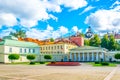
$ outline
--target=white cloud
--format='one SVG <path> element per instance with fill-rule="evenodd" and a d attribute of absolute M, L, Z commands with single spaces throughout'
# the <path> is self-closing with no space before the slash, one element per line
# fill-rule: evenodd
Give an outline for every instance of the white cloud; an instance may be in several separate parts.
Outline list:
<path fill-rule="evenodd" d="M 76 10 L 87 5 L 87 1 L 85 0 L 58 0 L 59 4 L 61 4 L 65 6 L 66 7 L 72 8 L 70 9 L 72 10 Z"/>
<path fill-rule="evenodd" d="M 29 29 L 26 33 L 28 38 L 29 37 L 40 39 L 47 39 L 52 37 L 53 38 L 57 38 L 62 36 L 63 35 L 68 33 L 68 29 L 66 27 L 62 26 L 58 27 L 60 28 L 56 30 L 54 30 L 52 26 L 48 25 L 46 30 L 41 30 L 33 28 L 34 29 Z"/>
<path fill-rule="evenodd" d="M 72 31 L 77 32 L 78 31 L 78 27 L 77 26 L 73 26 L 72 29 Z"/>
<path fill-rule="evenodd" d="M 117 11 L 115 7 L 114 9 L 108 10 L 99 10 L 94 13 L 93 13 L 89 16 L 86 18 L 85 23 L 89 25 L 95 30 L 103 32 L 109 31 L 118 30 L 120 29 L 120 13 L 117 8 Z"/>
<path fill-rule="evenodd" d="M 11 28 L 8 28 L 8 29 L 0 31 L 0 38 L 5 37 L 3 36 L 7 36 L 11 33 L 9 32 L 15 32 L 15 30 Z"/>
<path fill-rule="evenodd" d="M 61 26 L 60 25 L 59 30 L 61 34 L 65 34 L 68 33 L 68 28 L 64 27 L 65 26 Z"/>
<path fill-rule="evenodd" d="M 47 25 L 47 30 L 52 31 L 53 29 L 53 27 L 49 25 Z"/>
<path fill-rule="evenodd" d="M 119 2 L 118 0 L 114 2 L 110 8 L 114 8 L 116 6 L 120 5 L 120 0 Z"/>
<path fill-rule="evenodd" d="M 90 6 L 88 6 L 88 7 L 84 9 L 85 10 L 81 12 L 80 15 L 82 14 L 95 8 L 96 7 Z"/>
<path fill-rule="evenodd" d="M 17 24 L 17 22 L 16 18 L 13 14 L 7 13 L 9 14 L 5 13 L 0 13 L 0 29 L 2 25 L 9 26 L 13 26 Z"/>
<path fill-rule="evenodd" d="M 87 5 L 87 2 L 84 0 L 17 0 L 13 1 L 7 0 L 0 0 L 0 14 L 2 14 L 2 18 L 1 16 L 0 19 L 2 22 L 1 21 L 0 26 L 6 25 L 9 26 L 13 26 L 17 24 L 15 23 L 18 23 L 16 19 L 19 19 L 20 21 L 20 23 L 19 24 L 25 27 L 32 27 L 37 25 L 38 23 L 38 21 L 45 21 L 52 18 L 52 19 L 57 21 L 58 20 L 57 17 L 52 14 L 49 14 L 49 12 L 55 12 L 57 13 L 62 12 L 61 5 L 66 6 L 64 7 L 69 7 L 70 9 L 75 10 Z M 4 19 L 6 15 L 9 16 L 7 19 Z"/>

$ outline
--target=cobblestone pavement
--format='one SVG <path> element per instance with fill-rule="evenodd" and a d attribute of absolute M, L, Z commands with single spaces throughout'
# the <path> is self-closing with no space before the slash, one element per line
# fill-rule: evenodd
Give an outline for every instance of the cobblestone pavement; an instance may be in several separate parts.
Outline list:
<path fill-rule="evenodd" d="M 0 80 L 66 80 L 64 79 L 71 80 L 103 80 L 117 67 L 93 67 L 89 65 L 82 63 L 82 65 L 80 66 L 54 66 L 38 65 L 12 65 L 0 64 Z M 112 76 L 110 80 L 120 80 L 120 76 L 119 78 L 120 72 L 120 67 L 118 66 L 117 70 L 115 72 Z"/>

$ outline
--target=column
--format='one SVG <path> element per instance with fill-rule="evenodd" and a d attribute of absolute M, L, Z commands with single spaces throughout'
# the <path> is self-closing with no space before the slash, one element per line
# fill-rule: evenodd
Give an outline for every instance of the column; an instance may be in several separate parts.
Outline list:
<path fill-rule="evenodd" d="M 74 61 L 76 61 L 76 53 L 74 53 Z"/>
<path fill-rule="evenodd" d="M 84 57 L 84 51 L 82 56 L 83 60 L 84 62 L 85 60 L 84 59 L 85 55 Z"/>
<path fill-rule="evenodd" d="M 72 62 L 72 53 L 70 53 L 70 59 Z"/>
<path fill-rule="evenodd" d="M 99 53 L 97 51 L 96 56 L 96 61 L 100 60 L 99 59 Z"/>
<path fill-rule="evenodd" d="M 102 53 L 102 58 L 104 62 L 104 53 Z"/>
<path fill-rule="evenodd" d="M 80 61 L 80 53 L 78 53 L 78 61 Z"/>
<path fill-rule="evenodd" d="M 94 52 L 92 52 L 92 61 L 94 61 Z"/>
<path fill-rule="evenodd" d="M 87 54 L 87 61 L 90 61 L 89 51 Z"/>

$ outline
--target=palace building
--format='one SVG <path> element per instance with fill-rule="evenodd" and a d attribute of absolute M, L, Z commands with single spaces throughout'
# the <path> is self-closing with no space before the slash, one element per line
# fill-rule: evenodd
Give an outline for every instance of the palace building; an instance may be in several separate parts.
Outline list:
<path fill-rule="evenodd" d="M 50 60 L 48 61 L 75 61 L 81 62 L 94 61 L 110 61 L 117 60 L 114 58 L 114 54 L 115 56 L 116 52 L 120 52 L 120 51 L 112 51 L 112 52 L 107 50 L 107 49 L 99 47 L 85 46 L 84 45 L 84 38 L 77 33 L 75 36 L 70 36 L 72 37 L 66 38 L 58 39 L 53 42 L 52 42 L 48 39 L 49 40 L 41 41 L 37 40 L 36 42 L 39 42 L 39 44 L 31 42 L 25 41 L 20 41 L 15 38 L 16 37 L 10 36 L 4 37 L 4 38 L 0 40 L 0 62 L 5 63 L 10 63 L 10 60 L 8 59 L 8 55 L 13 53 L 20 54 L 20 59 L 15 61 L 16 62 L 28 62 L 27 58 L 26 60 L 26 55 L 30 54 L 34 54 L 36 55 L 36 59 L 34 61 L 40 62 L 41 61 L 47 61 L 49 60 L 44 59 L 44 56 L 47 55 L 51 55 L 52 57 L 52 59 Z M 86 35 L 90 37 L 92 35 Z"/>
<path fill-rule="evenodd" d="M 12 36 L 6 36 L 8 37 L 4 37 L 4 39 L 0 41 L 0 62 L 3 63 L 8 63 L 12 62 L 8 59 L 8 55 L 14 53 L 15 54 L 19 54 L 20 55 L 20 59 L 15 61 L 16 62 L 28 62 L 27 58 L 26 60 L 26 55 L 31 54 L 35 54 L 37 56 L 35 60 L 36 61 L 38 61 L 40 59 L 38 58 L 40 53 L 40 49 L 39 45 L 36 44 L 31 42 L 19 41 L 14 37 Z"/>

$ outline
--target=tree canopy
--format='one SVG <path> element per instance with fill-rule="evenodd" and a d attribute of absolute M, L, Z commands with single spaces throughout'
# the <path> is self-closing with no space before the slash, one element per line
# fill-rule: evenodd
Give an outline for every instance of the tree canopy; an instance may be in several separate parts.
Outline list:
<path fill-rule="evenodd" d="M 27 54 L 27 59 L 29 60 L 33 60 L 37 57 L 33 54 L 29 54 L 28 56 Z"/>
<path fill-rule="evenodd" d="M 22 30 L 15 30 L 17 31 L 13 33 L 12 31 L 10 34 L 11 35 L 18 38 L 25 38 L 26 36 L 26 31 Z"/>
<path fill-rule="evenodd" d="M 120 59 L 120 53 L 116 53 L 118 54 L 115 54 L 115 57 L 114 55 L 115 59 Z"/>
<path fill-rule="evenodd" d="M 108 45 L 109 41 L 108 36 L 106 33 L 101 40 L 101 47 L 103 47 L 107 49 L 108 49 L 109 43 Z"/>
<path fill-rule="evenodd" d="M 19 54 L 9 54 L 8 57 L 11 61 L 16 60 L 17 60 L 21 57 L 20 56 Z"/>
<path fill-rule="evenodd" d="M 50 55 L 44 55 L 44 59 L 48 59 L 46 60 L 52 59 L 52 56 Z"/>
<path fill-rule="evenodd" d="M 93 38 L 91 38 L 89 42 L 90 46 L 95 46 L 96 47 L 100 46 L 101 41 L 98 35 L 96 33 Z"/>

